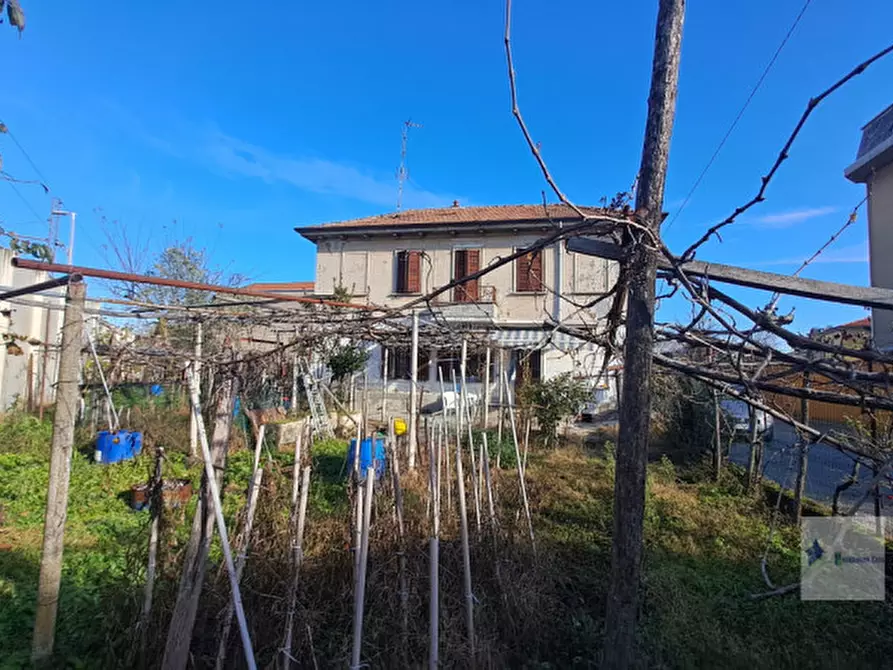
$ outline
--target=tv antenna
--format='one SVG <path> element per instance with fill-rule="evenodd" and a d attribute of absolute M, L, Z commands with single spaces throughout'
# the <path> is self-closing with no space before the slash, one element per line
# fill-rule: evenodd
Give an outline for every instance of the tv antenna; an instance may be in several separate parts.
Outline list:
<path fill-rule="evenodd" d="M 401 133 L 401 158 L 399 167 L 397 172 L 398 190 L 396 205 L 396 210 L 399 212 L 402 206 L 402 199 L 405 182 L 408 180 L 409 174 L 406 165 L 406 161 L 408 138 L 410 129 L 415 128 L 421 128 L 422 124 L 414 123 L 411 119 L 404 122 Z"/>

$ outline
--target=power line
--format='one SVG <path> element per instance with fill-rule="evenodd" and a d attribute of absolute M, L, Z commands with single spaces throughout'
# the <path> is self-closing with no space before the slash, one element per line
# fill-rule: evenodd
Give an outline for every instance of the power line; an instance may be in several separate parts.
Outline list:
<path fill-rule="evenodd" d="M 679 208 L 667 224 L 666 229 L 669 229 L 685 208 L 716 159 L 732 133 L 743 116 L 746 110 L 760 88 L 784 47 L 789 40 L 812 0 L 807 0 L 802 8 L 754 86 L 728 129 L 705 166 L 692 186 Z"/>
<path fill-rule="evenodd" d="M 40 170 L 27 152 L 6 124 L 0 118 L 0 128 L 3 128 L 4 134 L 8 135 L 13 142 L 22 153 L 35 172 L 40 178 L 45 189 L 49 190 L 47 178 L 45 176 Z"/>
<path fill-rule="evenodd" d="M 38 220 L 41 220 L 42 218 L 28 200 L 24 197 L 15 184 L 11 181 L 7 180 L 6 183 L 14 190 L 17 195 L 31 212 Z"/>

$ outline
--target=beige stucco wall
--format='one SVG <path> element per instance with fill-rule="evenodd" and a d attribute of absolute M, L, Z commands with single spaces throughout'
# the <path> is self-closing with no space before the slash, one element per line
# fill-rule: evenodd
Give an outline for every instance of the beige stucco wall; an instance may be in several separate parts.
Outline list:
<path fill-rule="evenodd" d="M 454 250 L 464 248 L 481 249 L 481 267 L 537 241 L 541 235 L 524 235 L 489 235 L 484 238 L 468 236 L 426 236 L 423 240 L 378 238 L 335 240 L 321 240 L 317 245 L 316 291 L 323 295 L 331 294 L 339 283 L 353 292 L 354 296 L 376 305 L 397 306 L 410 301 L 414 296 L 395 295 L 395 253 L 399 250 L 423 250 L 426 254 L 421 263 L 422 294 L 451 282 Z M 559 268 L 561 276 L 560 286 L 563 294 L 577 302 L 585 302 L 610 288 L 616 278 L 617 263 L 567 252 L 562 245 L 558 249 L 554 246 L 546 248 L 543 259 L 544 285 L 549 289 L 557 288 Z M 556 303 L 554 294 L 548 290 L 538 294 L 515 294 L 515 263 L 498 268 L 480 280 L 480 294 L 484 302 L 492 301 L 497 304 L 496 321 L 507 324 L 539 324 L 549 317 L 555 317 Z M 560 319 L 566 317 L 574 309 L 565 302 L 561 307 Z M 609 300 L 598 307 L 598 313 L 603 315 L 609 306 Z M 452 296 L 448 292 L 438 300 L 451 303 Z"/>
<path fill-rule="evenodd" d="M 889 164 L 875 173 L 868 184 L 870 196 L 868 204 L 869 210 L 869 236 L 871 268 L 871 284 L 878 287 L 893 288 L 893 164 Z M 893 310 L 874 309 L 872 313 L 873 335 L 876 346 L 881 349 L 893 349 Z"/>
<path fill-rule="evenodd" d="M 38 402 L 44 360 L 42 346 L 29 344 L 28 339 L 41 343 L 44 339 L 48 319 L 50 349 L 46 367 L 47 376 L 44 386 L 44 402 L 48 404 L 53 401 L 57 369 L 57 353 L 61 332 L 62 312 L 14 302 L 0 302 L 0 308 L 4 313 L 0 318 L 0 332 L 12 334 L 24 339 L 17 339 L 17 344 L 22 351 L 22 355 L 12 355 L 5 346 L 0 347 L 0 411 L 5 411 L 18 401 L 24 402 L 28 392 L 28 360 L 32 358 L 32 377 L 31 381 L 34 403 Z M 47 273 L 13 267 L 11 261 L 13 254 L 9 249 L 0 249 L 0 286 L 15 288 L 25 287 L 47 280 Z M 61 306 L 65 301 L 60 298 L 50 298 L 38 294 L 26 296 L 21 299 L 36 303 L 50 303 Z M 64 294 L 64 288 L 50 290 L 51 296 Z"/>

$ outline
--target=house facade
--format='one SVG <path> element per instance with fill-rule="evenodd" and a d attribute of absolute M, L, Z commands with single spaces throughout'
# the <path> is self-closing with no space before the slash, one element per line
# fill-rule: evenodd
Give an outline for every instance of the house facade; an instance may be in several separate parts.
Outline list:
<path fill-rule="evenodd" d="M 463 207 L 454 202 L 454 207 L 405 211 L 361 219 L 297 228 L 297 232 L 317 246 L 315 293 L 320 296 L 351 295 L 353 301 L 383 307 L 398 308 L 530 246 L 559 227 L 576 223 L 581 219 L 568 207 L 535 205 Z M 493 345 L 491 378 L 495 383 L 502 365 L 510 378 L 517 380 L 522 374 L 545 379 L 567 371 L 585 377 L 596 377 L 605 359 L 596 346 L 564 335 L 553 335 L 545 324 L 561 322 L 572 327 L 593 324 L 607 313 L 611 300 L 604 300 L 590 309 L 580 309 L 572 304 L 583 305 L 606 293 L 614 284 L 618 270 L 615 262 L 569 252 L 561 242 L 527 254 L 485 275 L 444 292 L 431 301 L 431 309 L 420 309 L 420 319 L 439 319 L 463 329 L 486 331 Z M 388 352 L 388 369 L 384 368 L 384 351 L 375 347 L 369 362 L 368 378 L 378 381 L 386 372 L 398 389 L 408 378 L 409 363 L 405 351 Z M 455 361 L 456 352 L 421 346 L 418 381 L 434 390 L 438 385 L 438 369 L 444 361 Z M 478 362 L 469 373 L 476 384 L 482 375 Z"/>
<path fill-rule="evenodd" d="M 861 140 L 856 159 L 845 171 L 845 176 L 852 181 L 866 184 L 868 203 L 869 247 L 871 286 L 893 289 L 893 264 L 889 261 L 893 253 L 893 104 L 863 127 Z M 893 310 L 873 309 L 871 322 L 874 346 L 883 351 L 893 351 Z"/>

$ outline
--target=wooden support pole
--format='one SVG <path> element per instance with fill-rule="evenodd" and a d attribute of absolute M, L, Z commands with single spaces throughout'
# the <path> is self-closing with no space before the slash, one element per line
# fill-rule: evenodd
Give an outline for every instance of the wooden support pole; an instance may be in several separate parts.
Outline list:
<path fill-rule="evenodd" d="M 795 488 L 795 523 L 799 525 L 802 517 L 802 506 L 805 493 L 806 481 L 808 466 L 808 457 L 809 449 L 811 442 L 804 433 L 801 437 L 799 447 L 799 460 L 797 476 Z M 804 424 L 808 426 L 810 422 L 810 413 L 809 400 L 805 398 L 801 398 L 801 414 L 800 421 Z M 809 388 L 810 382 L 810 376 L 808 370 L 803 377 L 803 384 L 805 388 Z"/>
<path fill-rule="evenodd" d="M 416 466 L 417 450 L 418 450 L 417 433 L 418 403 L 417 399 L 419 340 L 419 315 L 417 311 L 413 311 L 412 318 L 412 323 L 410 373 L 411 379 L 409 403 L 409 453 L 408 466 L 410 470 L 414 470 Z"/>
<path fill-rule="evenodd" d="M 215 411 L 215 421 L 211 447 L 207 455 L 202 452 L 206 461 L 200 497 L 193 520 L 193 525 L 186 549 L 176 602 L 171 616 L 162 664 L 163 670 L 183 670 L 189 661 L 189 652 L 198 604 L 204 581 L 215 521 L 213 495 L 211 486 L 212 480 L 219 497 L 231 428 L 233 400 L 237 395 L 236 382 L 233 378 L 226 378 L 220 389 Z M 189 369 L 190 391 L 190 401 L 193 413 L 201 417 L 200 407 L 192 402 L 192 388 L 197 386 L 198 382 Z M 203 418 L 199 423 L 199 443 L 208 441 L 203 432 Z"/>
<path fill-rule="evenodd" d="M 647 231 L 634 246 L 630 260 L 623 268 L 627 284 L 626 327 L 624 346 L 624 379 L 619 417 L 619 429 L 615 480 L 611 579 L 607 600 L 603 667 L 609 670 L 625 670 L 635 664 L 636 630 L 642 560 L 647 458 L 650 437 L 651 385 L 657 259 L 656 242 L 649 240 L 649 234 L 659 240 L 670 143 L 674 121 L 685 2 L 681 0 L 659 0 L 650 93 L 635 209 L 639 221 Z"/>
<path fill-rule="evenodd" d="M 61 579 L 65 524 L 67 516 L 68 498 L 76 416 L 78 409 L 78 374 L 84 331 L 83 315 L 87 288 L 81 281 L 69 284 L 66 298 L 56 394 L 56 407 L 53 424 L 44 533 L 38 584 L 38 595 L 32 646 L 32 661 L 44 662 L 53 654 L 56 620 Z"/>
<path fill-rule="evenodd" d="M 719 400 L 719 395 L 716 389 L 712 389 L 714 416 L 714 467 L 715 481 L 720 481 L 723 464 L 723 458 L 722 451 L 723 451 L 721 422 L 722 416 Z"/>
<path fill-rule="evenodd" d="M 759 466 L 757 455 L 757 445 L 759 437 L 758 429 L 757 414 L 758 410 L 754 407 L 750 405 L 749 410 L 749 428 L 748 432 L 749 438 L 749 453 L 748 458 L 747 481 L 746 487 L 747 491 L 751 491 L 756 483 L 757 479 L 756 473 Z"/>
<path fill-rule="evenodd" d="M 429 670 L 436 670 L 439 666 L 439 545 L 440 523 L 440 503 L 441 497 L 440 480 L 443 444 L 443 422 L 440 422 L 438 432 L 438 443 L 436 447 L 432 446 L 429 461 L 429 479 L 433 501 L 432 512 L 431 534 L 429 540 Z"/>
<path fill-rule="evenodd" d="M 144 587 L 144 600 L 140 623 L 141 642 L 140 649 L 144 656 L 148 640 L 147 635 L 151 617 L 156 571 L 159 529 L 161 514 L 163 510 L 163 478 L 162 474 L 163 448 L 157 446 L 154 474 L 149 486 L 150 526 L 147 567 L 146 580 Z M 145 667 L 147 659 L 143 656 L 140 663 Z"/>

